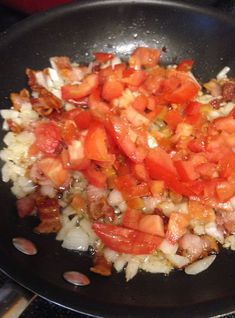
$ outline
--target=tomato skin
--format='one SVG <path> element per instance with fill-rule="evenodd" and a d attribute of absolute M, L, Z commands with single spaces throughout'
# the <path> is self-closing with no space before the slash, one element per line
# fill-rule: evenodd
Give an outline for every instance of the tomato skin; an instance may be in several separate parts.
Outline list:
<path fill-rule="evenodd" d="M 110 60 L 114 57 L 112 53 L 94 52 L 96 53 L 94 53 L 96 61 L 98 61 L 100 63 L 104 63 Z"/>
<path fill-rule="evenodd" d="M 137 255 L 145 254 L 149 254 L 156 250 L 162 241 L 163 239 L 157 235 L 153 235 L 141 232 L 136 230 L 130 229 L 125 228 L 120 226 L 116 226 L 111 224 L 93 223 L 92 227 L 94 231 L 104 244 L 106 246 L 117 252 L 122 253 Z"/>
<path fill-rule="evenodd" d="M 43 157 L 38 163 L 39 168 L 44 174 L 47 177 L 58 187 L 64 186 L 68 180 L 69 180 L 70 176 L 69 172 L 65 169 L 64 170 L 62 162 L 60 158 L 50 157 Z"/>
<path fill-rule="evenodd" d="M 70 84 L 62 86 L 61 89 L 62 99 L 64 100 L 71 101 L 75 101 L 85 97 L 89 95 L 94 89 L 98 87 L 99 83 L 99 78 L 97 74 L 91 74 L 86 77 L 85 77 L 81 83 L 82 84 Z"/>
<path fill-rule="evenodd" d="M 89 129 L 87 134 L 85 138 L 85 157 L 92 160 L 110 162 L 114 162 L 115 158 L 115 156 L 111 154 L 108 153 L 107 141 L 107 137 L 105 129 L 102 124 L 96 123 L 89 128 Z"/>
<path fill-rule="evenodd" d="M 35 144 L 39 150 L 46 154 L 54 154 L 57 150 L 61 142 L 61 136 L 60 131 L 58 127 L 55 123 L 51 122 L 42 122 L 37 125 L 37 126 L 35 130 L 35 135 L 36 139 Z"/>

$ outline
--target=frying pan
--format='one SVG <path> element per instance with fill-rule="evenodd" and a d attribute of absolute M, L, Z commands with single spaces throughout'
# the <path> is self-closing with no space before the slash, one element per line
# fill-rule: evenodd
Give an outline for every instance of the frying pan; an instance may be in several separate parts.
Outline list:
<path fill-rule="evenodd" d="M 207 9 L 172 1 L 135 1 L 125 0 L 120 2 L 115 0 L 99 1 L 92 0 L 73 3 L 30 18 L 2 34 L 0 44 L 0 96 L 1 108 L 10 106 L 7 96 L 10 92 L 19 90 L 27 85 L 24 75 L 25 68 L 41 69 L 47 66 L 49 57 L 57 55 L 67 55 L 73 60 L 89 62 L 94 51 L 103 51 L 114 52 L 124 58 L 137 46 L 166 47 L 162 60 L 163 63 L 173 63 L 185 58 L 193 58 L 195 62 L 194 73 L 203 82 L 214 76 L 227 64 L 232 70 L 230 76 L 235 75 L 235 61 L 234 57 L 235 39 L 235 21 L 221 14 Z M 45 298 L 76 311 L 102 317 L 189 317 L 207 317 L 227 313 L 235 310 L 235 252 L 223 251 L 208 270 L 196 276 L 188 276 L 180 271 L 173 272 L 168 276 L 141 273 L 127 284 L 123 274 L 114 273 L 111 277 L 102 277 L 88 271 L 93 261 L 89 255 L 72 252 L 61 248 L 60 243 L 55 240 L 53 235 L 38 235 L 32 232 L 36 222 L 34 218 L 19 219 L 16 214 L 15 201 L 9 185 L 0 183 L 0 200 L 1 204 L 0 221 L 0 268 L 8 275 L 22 285 Z M 17 251 L 11 243 L 13 237 L 24 237 L 34 242 L 39 250 L 36 256 L 27 256 Z M 62 277 L 63 273 L 69 270 L 77 270 L 87 275 L 92 283 L 85 287 L 75 287 L 67 283 Z"/>

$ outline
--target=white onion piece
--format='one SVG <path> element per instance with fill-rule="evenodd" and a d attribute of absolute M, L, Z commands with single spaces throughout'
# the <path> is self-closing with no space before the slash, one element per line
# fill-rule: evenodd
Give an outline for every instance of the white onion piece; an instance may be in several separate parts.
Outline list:
<path fill-rule="evenodd" d="M 227 77 L 227 73 L 230 71 L 230 67 L 226 66 L 217 74 L 217 77 L 216 75 L 217 80 L 221 80 Z"/>
<path fill-rule="evenodd" d="M 137 258 L 132 258 L 128 263 L 126 267 L 125 272 L 126 281 L 128 281 L 132 279 L 137 273 L 139 268 L 139 263 Z"/>
<path fill-rule="evenodd" d="M 104 252 L 104 256 L 108 262 L 113 262 L 111 263 L 115 262 L 115 261 L 119 256 L 119 254 L 111 249 L 107 248 L 105 248 L 103 252 Z"/>
<path fill-rule="evenodd" d="M 179 255 L 175 254 L 175 255 L 166 254 L 166 258 L 175 266 L 178 268 L 181 268 L 187 265 L 188 265 L 189 261 L 190 260 L 186 257 Z"/>
<path fill-rule="evenodd" d="M 128 261 L 130 257 L 127 255 L 121 255 L 115 260 L 114 264 L 114 268 L 115 268 L 117 272 L 121 272 Z"/>
<path fill-rule="evenodd" d="M 119 57 L 115 56 L 111 61 L 112 70 L 114 67 L 114 66 L 122 63 L 121 59 Z"/>
<path fill-rule="evenodd" d="M 176 254 L 178 248 L 178 244 L 173 244 L 168 241 L 169 240 L 164 239 L 160 245 L 159 248 L 163 253 L 172 255 L 175 254 Z"/>
<path fill-rule="evenodd" d="M 216 240 L 222 244 L 224 243 L 224 237 L 222 231 L 220 231 L 217 227 L 215 222 L 210 222 L 205 225 L 205 230 L 206 234 L 210 235 L 211 236 L 216 239 Z"/>
<path fill-rule="evenodd" d="M 87 251 L 89 247 L 89 236 L 80 228 L 75 227 L 77 228 L 72 228 L 72 229 L 68 231 L 64 238 L 64 240 L 62 244 L 62 247 L 73 250 L 82 251 Z"/>
<path fill-rule="evenodd" d="M 195 275 L 201 272 L 206 270 L 214 261 L 216 257 L 216 255 L 211 255 L 206 257 L 191 264 L 185 268 L 185 273 L 189 275 Z"/>

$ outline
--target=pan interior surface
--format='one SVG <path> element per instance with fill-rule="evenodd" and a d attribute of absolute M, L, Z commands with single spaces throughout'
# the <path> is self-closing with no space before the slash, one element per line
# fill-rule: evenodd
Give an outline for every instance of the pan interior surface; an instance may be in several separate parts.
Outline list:
<path fill-rule="evenodd" d="M 235 76 L 235 61 L 234 57 L 235 37 L 235 24 L 232 20 L 212 11 L 170 1 L 80 1 L 71 5 L 67 5 L 27 19 L 2 35 L 0 46 L 0 97 L 1 109 L 10 105 L 7 97 L 13 91 L 18 91 L 26 86 L 25 70 L 28 66 L 33 69 L 40 69 L 46 67 L 51 56 L 68 56 L 74 61 L 89 62 L 93 57 L 93 52 L 106 51 L 125 58 L 138 46 L 164 48 L 161 61 L 165 64 L 178 62 L 182 59 L 192 58 L 195 62 L 194 73 L 201 81 L 206 81 L 213 77 L 225 66 L 231 67 L 231 76 Z M 88 271 L 92 263 L 90 256 L 68 251 L 61 248 L 59 242 L 55 241 L 53 236 L 39 236 L 33 232 L 34 218 L 19 220 L 16 214 L 15 200 L 10 191 L 10 185 L 0 183 L 1 212 L 0 217 L 0 267 L 12 278 L 45 298 L 77 311 L 93 315 L 108 317 L 186 317 L 204 317 L 226 313 L 235 309 L 235 273 L 234 269 L 235 253 L 224 251 L 219 255 L 211 268 L 197 276 L 188 276 L 180 271 L 172 273 L 168 276 L 141 273 L 134 279 L 126 284 L 124 274 L 115 274 L 110 277 L 101 277 Z M 11 242 L 12 238 L 20 236 L 32 240 L 40 251 L 34 256 L 24 255 L 15 250 Z M 77 270 L 87 275 L 92 283 L 85 287 L 73 287 L 62 278 L 63 272 Z"/>

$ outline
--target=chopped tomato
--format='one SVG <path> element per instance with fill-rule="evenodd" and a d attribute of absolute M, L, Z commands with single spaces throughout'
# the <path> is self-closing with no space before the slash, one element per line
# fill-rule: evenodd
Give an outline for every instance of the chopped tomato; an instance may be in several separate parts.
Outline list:
<path fill-rule="evenodd" d="M 171 110 L 166 114 L 165 119 L 165 120 L 167 124 L 170 128 L 174 130 L 176 129 L 178 124 L 183 121 L 183 117 L 181 116 L 177 110 Z"/>
<path fill-rule="evenodd" d="M 61 87 L 62 99 L 65 100 L 70 101 L 75 100 L 75 101 L 85 97 L 92 93 L 93 90 L 98 87 L 99 81 L 98 75 L 96 74 L 90 74 L 82 80 L 81 84 L 68 84 L 64 86 Z"/>
<path fill-rule="evenodd" d="M 76 125 L 74 121 L 72 120 L 64 120 L 66 121 L 62 122 L 61 129 L 61 135 L 64 142 L 68 145 L 74 140 L 79 138 L 79 133 Z"/>
<path fill-rule="evenodd" d="M 132 175 L 128 174 L 125 175 L 121 176 L 120 176 L 115 179 L 115 184 L 117 188 L 123 195 L 126 200 L 128 200 L 137 197 L 141 197 L 150 195 L 150 191 L 149 186 L 147 182 L 143 182 L 139 183 L 138 182 Z"/>
<path fill-rule="evenodd" d="M 189 223 L 189 219 L 187 215 L 177 212 L 172 212 L 170 215 L 167 231 L 166 236 L 167 240 L 174 244 L 175 243 L 186 233 L 186 230 Z"/>
<path fill-rule="evenodd" d="M 219 118 L 214 121 L 214 125 L 217 130 L 226 131 L 224 132 L 230 133 L 234 133 L 235 131 L 235 119 L 231 116 L 226 116 L 228 117 Z"/>
<path fill-rule="evenodd" d="M 159 49 L 155 49 L 144 47 L 138 47 L 132 54 L 128 62 L 130 67 L 131 67 L 138 70 L 139 69 L 143 66 L 146 67 L 152 67 L 159 63 L 160 56 L 161 52 Z"/>
<path fill-rule="evenodd" d="M 189 161 L 176 160 L 178 161 L 174 161 L 174 164 L 177 170 L 179 177 L 182 181 L 186 181 L 195 180 L 199 178 L 199 174 L 196 170 L 194 165 L 193 165 L 192 161 L 188 160 Z"/>
<path fill-rule="evenodd" d="M 189 72 L 192 68 L 194 62 L 192 61 L 194 60 L 189 59 L 185 59 L 183 60 L 178 64 L 177 69 L 178 71 L 185 72 Z"/>
<path fill-rule="evenodd" d="M 231 153 L 221 158 L 218 165 L 220 173 L 220 176 L 224 178 L 227 178 L 232 175 L 235 171 L 235 153 Z"/>
<path fill-rule="evenodd" d="M 138 180 L 143 181 L 149 181 L 149 175 L 147 170 L 144 164 L 142 163 L 133 163 L 131 166 L 133 174 Z"/>
<path fill-rule="evenodd" d="M 143 232 L 151 234 L 156 235 L 163 237 L 165 236 L 164 229 L 164 223 L 162 218 L 158 215 L 146 215 L 142 217 L 139 222 L 138 229 Z"/>
<path fill-rule="evenodd" d="M 135 70 L 127 77 L 122 78 L 122 82 L 129 85 L 137 87 L 141 85 L 144 80 L 145 80 L 146 76 L 145 72 L 141 70 Z"/>
<path fill-rule="evenodd" d="M 101 172 L 101 171 L 96 165 L 92 163 L 89 167 L 89 168 L 83 171 L 83 173 L 85 176 L 88 182 L 95 186 L 99 188 L 106 188 L 107 184 L 106 182 L 107 180 L 107 176 Z"/>
<path fill-rule="evenodd" d="M 206 148 L 206 140 L 203 138 L 199 138 L 191 140 L 190 140 L 188 144 L 189 151 L 190 149 L 191 151 L 196 153 L 200 152 L 204 152 Z"/>
<path fill-rule="evenodd" d="M 158 180 L 151 180 L 150 183 L 150 190 L 153 196 L 155 197 L 159 197 L 159 195 L 162 195 L 165 189 L 165 186 L 164 181 Z"/>
<path fill-rule="evenodd" d="M 162 241 L 163 239 L 157 235 L 153 235 L 141 232 L 136 230 L 124 228 L 120 226 L 116 226 L 111 224 L 93 223 L 92 227 L 94 231 L 104 244 L 106 246 L 117 252 L 122 253 L 138 255 L 145 254 L 150 254 L 156 250 Z"/>
<path fill-rule="evenodd" d="M 235 189 L 234 188 L 231 184 L 230 182 L 226 181 L 221 181 L 223 182 L 219 182 L 216 187 L 216 193 L 218 197 L 220 202 L 224 202 L 228 201 L 231 197 L 233 197 L 235 193 Z"/>
<path fill-rule="evenodd" d="M 202 178 L 207 179 L 212 179 L 219 176 L 218 175 L 217 165 L 213 163 L 203 163 L 194 168 L 196 171 Z"/>
<path fill-rule="evenodd" d="M 62 155 L 62 160 L 66 167 L 66 164 L 68 168 L 72 170 L 83 170 L 88 168 L 90 164 L 90 159 L 85 157 L 84 147 L 83 143 L 79 140 L 73 140 L 71 144 L 69 145 L 67 150 L 63 150 Z M 68 154 L 66 158 L 66 153 Z M 68 160 L 67 164 L 66 161 L 66 160 Z"/>
<path fill-rule="evenodd" d="M 144 112 L 145 109 L 148 105 L 148 100 L 146 96 L 142 95 L 138 95 L 135 99 L 133 103 L 133 108 L 137 110 L 137 111 Z"/>
<path fill-rule="evenodd" d="M 111 133 L 118 145 L 129 158 L 134 162 L 139 163 L 143 162 L 143 161 L 146 156 L 147 152 L 147 146 L 145 145 L 138 145 L 137 142 L 134 142 L 131 137 L 131 133 L 133 135 L 133 139 L 136 138 L 140 137 L 133 132 L 130 127 L 121 120 L 121 118 L 112 116 L 110 119 L 110 124 L 108 127 Z"/>
<path fill-rule="evenodd" d="M 139 228 L 139 223 L 143 215 L 139 210 L 133 209 L 128 208 L 124 213 L 122 219 L 122 224 L 123 226 L 131 229 L 135 229 L 138 230 Z"/>
<path fill-rule="evenodd" d="M 85 152 L 86 158 L 98 161 L 105 161 L 112 162 L 115 160 L 115 156 L 109 153 L 108 154 L 107 137 L 106 132 L 104 126 L 98 123 L 94 123 L 89 129 L 87 134 L 85 138 Z"/>
<path fill-rule="evenodd" d="M 35 135 L 36 139 L 35 144 L 39 150 L 46 154 L 54 154 L 59 148 L 61 141 L 61 136 L 60 131 L 58 127 L 55 123 L 51 122 L 40 122 L 36 127 L 35 131 Z"/>
<path fill-rule="evenodd" d="M 109 53 L 98 52 L 94 53 L 95 57 L 96 60 L 100 63 L 104 63 L 110 60 L 114 57 L 113 54 Z"/>
<path fill-rule="evenodd" d="M 79 129 L 81 130 L 85 130 L 89 128 L 89 127 L 92 122 L 92 116 L 90 112 L 91 111 L 81 111 L 81 112 L 77 114 L 74 118 L 74 121 Z"/>
<path fill-rule="evenodd" d="M 124 90 L 124 84 L 122 83 L 114 77 L 112 76 L 111 76 L 107 78 L 103 86 L 102 91 L 102 97 L 106 100 L 110 102 L 110 101 L 121 96 Z"/>
<path fill-rule="evenodd" d="M 184 73 L 171 69 L 170 69 L 167 74 L 167 78 L 164 82 L 164 98 L 169 102 L 178 104 L 182 104 L 189 101 L 194 98 L 197 94 L 200 88 L 199 84 L 194 81 L 188 74 Z"/>
<path fill-rule="evenodd" d="M 188 211 L 190 219 L 194 219 L 202 221 L 206 223 L 215 221 L 215 213 L 213 209 L 213 208 L 210 207 L 203 204 L 202 203 L 197 201 L 189 200 L 188 205 Z"/>
<path fill-rule="evenodd" d="M 69 172 L 65 169 L 64 170 L 62 162 L 59 158 L 51 157 L 46 157 L 41 159 L 38 163 L 39 168 L 43 173 L 43 174 L 51 180 L 55 185 L 55 186 L 60 187 L 64 186 L 69 180 L 70 176 Z"/>

